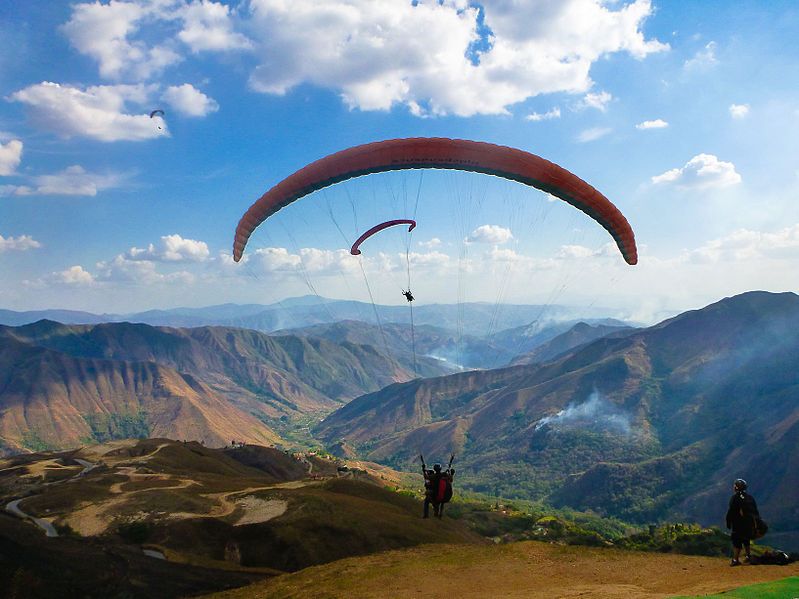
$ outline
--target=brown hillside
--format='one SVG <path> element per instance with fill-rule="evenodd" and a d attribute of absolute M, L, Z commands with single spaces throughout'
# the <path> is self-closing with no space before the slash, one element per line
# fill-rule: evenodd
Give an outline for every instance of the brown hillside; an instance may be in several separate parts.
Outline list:
<path fill-rule="evenodd" d="M 465 598 L 526 598 L 545 599 L 583 597 L 602 599 L 664 599 L 675 596 L 714 593 L 749 584 L 777 579 L 799 574 L 799 563 L 788 566 L 748 566 L 731 569 L 725 559 L 627 552 L 617 550 L 553 545 L 536 542 L 522 542 L 490 547 L 433 545 L 344 560 L 259 582 L 243 588 L 211 595 L 218 599 L 299 599 L 309 597 L 372 599 L 388 597 Z"/>
<path fill-rule="evenodd" d="M 0 345 L 0 433 L 8 452 L 18 452 L 37 444 L 47 447 L 75 447 L 116 425 L 125 426 L 125 422 L 119 423 L 119 416 L 137 430 L 133 432 L 150 436 L 201 440 L 210 445 L 227 445 L 233 437 L 253 443 L 273 443 L 279 439 L 270 429 L 251 415 L 233 406 L 224 398 L 200 381 L 153 362 L 116 361 L 94 358 L 75 358 L 63 353 L 29 345 L 6 337 Z"/>
<path fill-rule="evenodd" d="M 747 479 L 763 510 L 781 531 L 799 530 L 799 498 L 794 491 L 799 454 L 799 296 L 754 292 L 732 297 L 623 337 L 604 337 L 548 363 L 461 374 L 394 385 L 355 400 L 320 422 L 316 432 L 327 441 L 349 443 L 365 457 L 411 468 L 418 452 L 440 455 L 451 448 L 458 453 L 460 482 L 471 489 L 512 497 L 545 498 L 561 505 L 644 523 L 665 518 L 697 520 L 706 525 L 717 525 L 728 499 L 730 483 L 737 476 Z"/>

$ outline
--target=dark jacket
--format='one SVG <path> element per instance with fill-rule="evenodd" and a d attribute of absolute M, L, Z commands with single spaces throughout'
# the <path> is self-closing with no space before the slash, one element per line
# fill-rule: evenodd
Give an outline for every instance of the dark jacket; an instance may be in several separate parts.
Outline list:
<path fill-rule="evenodd" d="M 760 515 L 754 498 L 745 491 L 735 493 L 731 498 L 726 516 L 726 526 L 732 530 L 732 533 L 743 538 L 750 539 L 754 537 L 754 519 Z"/>

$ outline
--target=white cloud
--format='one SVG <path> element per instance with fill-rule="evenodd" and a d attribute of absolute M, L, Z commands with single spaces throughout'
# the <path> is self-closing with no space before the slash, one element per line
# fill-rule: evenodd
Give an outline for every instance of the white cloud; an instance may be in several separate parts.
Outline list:
<path fill-rule="evenodd" d="M 494 262 L 519 263 L 527 262 L 529 258 L 509 248 L 501 248 L 495 247 L 485 254 L 488 260 Z"/>
<path fill-rule="evenodd" d="M 94 86 L 82 90 L 76 87 L 49 82 L 44 82 L 27 87 L 12 94 L 9 99 L 26 104 L 31 118 L 37 126 L 66 138 L 75 136 L 93 138 L 101 141 L 144 140 L 166 135 L 166 131 L 159 130 L 146 109 L 140 114 L 125 113 L 128 104 L 143 106 L 153 91 L 154 86 L 135 85 Z"/>
<path fill-rule="evenodd" d="M 409 107 L 414 114 L 497 114 L 507 112 L 509 106 L 537 95 L 556 92 L 582 93 L 591 88 L 590 67 L 598 58 L 616 52 L 626 52 L 638 58 L 669 48 L 663 43 L 645 39 L 640 26 L 652 12 L 650 0 L 638 0 L 613 11 L 613 5 L 597 0 L 566 0 L 555 3 L 521 3 L 510 0 L 491 0 L 482 3 L 485 25 L 493 32 L 488 39 L 479 40 L 478 9 L 461 2 L 426 0 L 414 3 L 391 0 L 252 0 L 251 35 L 261 62 L 250 77 L 251 88 L 264 93 L 282 94 L 304 82 L 338 90 L 349 107 L 365 110 L 386 110 L 399 103 Z M 486 50 L 474 51 L 474 44 L 481 40 Z"/>
<path fill-rule="evenodd" d="M 684 66 L 685 70 L 705 70 L 715 65 L 718 61 L 715 56 L 716 44 L 713 40 L 702 49 L 695 54 L 692 58 L 685 61 Z"/>
<path fill-rule="evenodd" d="M 509 228 L 502 227 L 498 225 L 490 225 L 486 224 L 478 227 L 465 239 L 467 243 L 503 244 L 514 238 Z"/>
<path fill-rule="evenodd" d="M 25 235 L 17 237 L 11 237 L 5 238 L 0 234 L 0 253 L 7 251 L 26 251 L 32 249 L 36 249 L 41 247 L 41 243 L 29 236 Z"/>
<path fill-rule="evenodd" d="M 592 108 L 604 112 L 606 111 L 608 105 L 613 98 L 613 96 L 607 92 L 603 91 L 598 93 L 589 93 L 585 95 L 577 105 L 577 109 L 583 109 Z"/>
<path fill-rule="evenodd" d="M 4 144 L 0 142 L 0 176 L 6 176 L 13 175 L 21 160 L 23 145 L 22 141 L 14 139 Z"/>
<path fill-rule="evenodd" d="M 326 250 L 314 248 L 302 248 L 295 254 L 290 253 L 286 248 L 268 247 L 270 248 L 260 248 L 251 253 L 250 263 L 256 272 L 277 273 L 289 273 L 293 272 L 319 275 L 338 274 L 342 272 L 354 272 L 359 269 L 358 259 L 350 254 L 348 250 Z"/>
<path fill-rule="evenodd" d="M 749 104 L 730 104 L 729 110 L 731 117 L 735 119 L 743 119 L 748 115 L 750 108 Z"/>
<path fill-rule="evenodd" d="M 207 0 L 189 3 L 179 14 L 183 20 L 183 28 L 178 35 L 179 39 L 187 45 L 195 53 L 202 51 L 222 51 L 251 48 L 252 44 L 247 37 L 233 30 L 230 7 L 220 3 Z"/>
<path fill-rule="evenodd" d="M 119 255 L 111 261 L 97 262 L 98 273 L 95 280 L 112 283 L 116 282 L 149 285 L 172 282 L 186 284 L 191 284 L 195 279 L 194 275 L 185 271 L 181 271 L 165 274 L 158 272 L 156 262 L 145 260 L 132 260 L 123 255 Z"/>
<path fill-rule="evenodd" d="M 665 120 L 661 119 L 656 119 L 652 120 L 647 120 L 635 125 L 636 129 L 642 130 L 655 129 L 666 128 L 670 125 Z"/>
<path fill-rule="evenodd" d="M 745 229 L 738 229 L 728 235 L 708 242 L 702 246 L 683 254 L 682 260 L 699 263 L 738 262 L 747 260 L 782 259 L 794 262 L 799 259 L 799 223 L 774 232 L 764 232 Z"/>
<path fill-rule="evenodd" d="M 561 112 L 559 107 L 554 107 L 554 108 L 544 113 L 540 113 L 534 112 L 530 114 L 526 117 L 526 120 L 536 122 L 546 120 L 550 120 L 562 117 L 561 116 Z"/>
<path fill-rule="evenodd" d="M 428 249 L 431 249 L 442 246 L 442 242 L 439 238 L 435 237 L 425 242 L 420 241 L 418 244 L 421 247 Z"/>
<path fill-rule="evenodd" d="M 412 252 L 408 254 L 408 260 L 410 263 L 411 268 L 438 268 L 445 267 L 451 264 L 451 257 L 438 251 L 431 251 L 433 252 L 419 253 Z M 405 260 L 405 254 L 399 255 L 401 260 Z"/>
<path fill-rule="evenodd" d="M 118 174 L 108 174 L 104 175 L 86 172 L 80 165 L 73 165 L 55 174 L 43 175 L 31 177 L 33 186 L 26 185 L 18 186 L 6 186 L 5 193 L 19 196 L 40 195 L 59 195 L 96 196 L 98 192 L 113 188 L 120 185 L 124 177 Z"/>
<path fill-rule="evenodd" d="M 205 242 L 182 238 L 180 235 L 175 234 L 161 237 L 160 245 L 149 244 L 147 249 L 132 248 L 124 255 L 125 259 L 133 261 L 178 262 L 201 262 L 207 260 L 210 254 L 208 247 Z"/>
<path fill-rule="evenodd" d="M 563 245 L 559 250 L 555 257 L 562 259 L 581 259 L 591 257 L 597 254 L 595 250 L 581 245 Z"/>
<path fill-rule="evenodd" d="M 653 184 L 675 184 L 681 187 L 696 189 L 704 189 L 726 187 L 740 183 L 742 178 L 736 171 L 733 163 L 721 161 L 714 155 L 702 153 L 689 160 L 684 167 L 672 169 L 651 178 Z"/>
<path fill-rule="evenodd" d="M 591 248 L 577 244 L 561 246 L 555 256 L 556 259 L 563 260 L 579 260 L 589 258 L 606 258 L 610 257 L 614 260 L 618 260 L 618 247 L 613 243 L 608 243 L 598 248 Z"/>
<path fill-rule="evenodd" d="M 577 136 L 577 142 L 584 143 L 594 141 L 609 134 L 612 130 L 611 128 L 601 127 L 596 127 L 594 128 L 590 128 L 583 131 Z"/>
<path fill-rule="evenodd" d="M 74 165 L 54 174 L 33 176 L 29 178 L 32 185 L 6 186 L 0 187 L 0 196 L 7 195 L 25 196 L 40 195 L 55 195 L 96 196 L 98 192 L 117 187 L 121 184 L 125 177 L 119 174 L 99 174 L 86 172 L 80 165 Z"/>
<path fill-rule="evenodd" d="M 271 248 L 260 248 L 251 253 L 251 258 L 250 262 L 258 267 L 258 269 L 267 272 L 290 271 L 297 271 L 301 269 L 302 262 L 300 256 L 295 254 L 290 254 L 286 248 Z"/>
<path fill-rule="evenodd" d="M 77 264 L 63 271 L 52 273 L 50 280 L 53 282 L 76 286 L 89 286 L 95 283 L 94 277 L 87 271 Z"/>
<path fill-rule="evenodd" d="M 668 49 L 668 45 L 644 37 L 641 26 L 652 13 L 651 0 L 636 0 L 624 5 L 597 0 L 565 0 L 555 3 L 520 3 L 514 0 L 486 0 L 479 9 L 464 0 L 401 2 L 390 0 L 250 0 L 239 13 L 223 3 L 206 0 L 116 0 L 74 4 L 69 21 L 61 28 L 75 49 L 97 61 L 101 77 L 139 81 L 150 79 L 182 60 L 181 43 L 192 52 L 245 50 L 254 52 L 260 62 L 249 78 L 253 90 L 280 95 L 304 82 L 338 91 L 349 106 L 363 110 L 386 110 L 399 103 L 417 116 L 444 114 L 470 115 L 507 113 L 510 106 L 536 95 L 558 92 L 581 94 L 593 87 L 589 72 L 594 62 L 612 53 L 625 52 L 641 60 L 651 53 Z M 602 94 L 592 94 L 586 100 L 604 109 Z M 480 29 L 477 16 L 482 9 L 485 27 Z M 249 38 L 236 28 L 248 31 Z"/>
<path fill-rule="evenodd" d="M 107 4 L 97 2 L 72 5 L 71 19 L 61 27 L 75 49 L 97 61 L 101 76 L 112 79 L 131 78 L 135 80 L 143 80 L 161 73 L 165 68 L 183 60 L 169 42 L 150 47 L 142 41 L 133 41 L 129 38 L 135 34 L 144 22 L 168 14 L 157 12 L 175 2 L 125 2 L 113 0 Z"/>
<path fill-rule="evenodd" d="M 326 250 L 314 248 L 303 248 L 299 250 L 302 265 L 306 272 L 322 274 L 325 273 L 338 273 L 342 271 L 354 271 L 358 269 L 358 259 L 350 254 L 349 250 L 340 249 L 338 250 Z"/>
<path fill-rule="evenodd" d="M 219 107 L 218 103 L 214 100 L 195 88 L 190 84 L 187 83 L 179 86 L 172 86 L 168 87 L 161 97 L 166 102 L 178 112 L 187 116 L 196 117 L 201 117 L 217 111 Z"/>

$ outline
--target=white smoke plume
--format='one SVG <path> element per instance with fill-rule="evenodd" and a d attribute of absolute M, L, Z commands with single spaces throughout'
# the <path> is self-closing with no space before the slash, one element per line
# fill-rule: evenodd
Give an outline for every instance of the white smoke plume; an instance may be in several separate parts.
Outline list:
<path fill-rule="evenodd" d="M 607 400 L 595 389 L 585 401 L 581 403 L 572 402 L 564 409 L 552 416 L 548 416 L 540 419 L 535 426 L 536 431 L 547 425 L 550 429 L 558 431 L 579 429 L 602 430 L 627 435 L 631 435 L 631 427 L 630 416 L 623 410 Z"/>

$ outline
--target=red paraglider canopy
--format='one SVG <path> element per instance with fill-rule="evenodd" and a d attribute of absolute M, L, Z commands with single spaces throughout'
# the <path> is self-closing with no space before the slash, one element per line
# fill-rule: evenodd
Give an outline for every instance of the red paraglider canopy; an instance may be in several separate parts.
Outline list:
<path fill-rule="evenodd" d="M 408 232 L 411 232 L 416 226 L 416 221 L 409 219 L 396 219 L 394 220 L 386 221 L 371 228 L 362 234 L 353 244 L 350 251 L 351 255 L 360 255 L 361 253 L 359 247 L 361 243 L 373 235 L 387 228 L 398 225 L 405 224 L 409 225 Z"/>
<path fill-rule="evenodd" d="M 409 169 L 454 169 L 488 174 L 512 180 L 537 188 L 561 199 L 579 209 L 595 220 L 610 233 L 627 263 L 633 265 L 637 263 L 637 250 L 633 231 L 625 217 L 605 196 L 574 174 L 551 162 L 525 151 L 483 142 L 442 138 L 411 138 L 382 141 L 353 147 L 330 155 L 310 164 L 291 175 L 270 189 L 247 210 L 237 226 L 233 248 L 233 258 L 237 263 L 241 258 L 250 235 L 262 222 L 285 206 L 315 191 L 348 179 L 378 172 Z"/>

